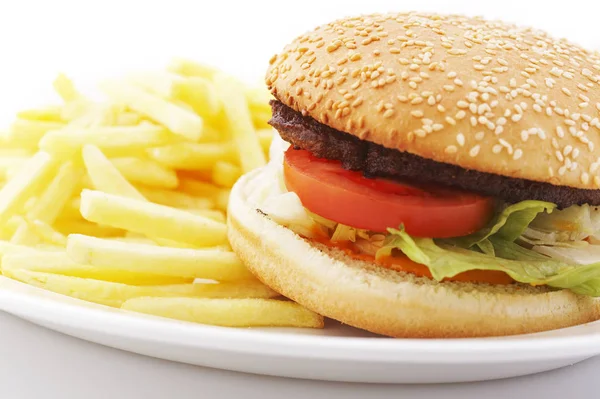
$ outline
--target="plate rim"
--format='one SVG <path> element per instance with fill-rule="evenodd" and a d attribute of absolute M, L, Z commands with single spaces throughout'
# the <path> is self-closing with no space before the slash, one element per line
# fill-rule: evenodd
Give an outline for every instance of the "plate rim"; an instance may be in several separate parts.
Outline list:
<path fill-rule="evenodd" d="M 362 362 L 392 363 L 401 361 L 419 363 L 493 363 L 553 359 L 600 354 L 600 330 L 574 335 L 543 337 L 528 335 L 505 337 L 481 338 L 421 339 L 415 338 L 397 339 L 385 337 L 355 337 L 300 334 L 280 330 L 274 331 L 255 329 L 223 327 L 199 324 L 132 312 L 92 303 L 52 292 L 1 276 L 0 308 L 9 313 L 30 320 L 47 320 L 81 330 L 96 331 L 149 342 L 226 351 L 251 355 L 292 358 L 310 358 L 314 360 L 348 360 Z M 592 324 L 600 325 L 598 321 L 574 327 L 570 329 L 587 328 Z"/>

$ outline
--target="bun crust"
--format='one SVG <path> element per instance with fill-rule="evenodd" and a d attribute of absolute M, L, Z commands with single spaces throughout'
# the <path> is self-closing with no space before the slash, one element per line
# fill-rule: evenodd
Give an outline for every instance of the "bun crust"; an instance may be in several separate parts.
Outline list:
<path fill-rule="evenodd" d="M 241 178 L 231 192 L 228 216 L 228 234 L 233 249 L 252 272 L 263 282 L 283 295 L 318 313 L 346 324 L 380 334 L 396 337 L 422 337 L 431 338 L 495 336 L 531 333 L 576 325 L 600 319 L 600 299 L 576 295 L 567 290 L 555 291 L 545 288 L 518 284 L 508 285 L 494 285 L 453 282 L 437 282 L 431 279 L 385 269 L 367 262 L 354 260 L 341 252 L 313 244 L 274 222 L 259 212 L 247 199 L 249 181 L 262 178 L 261 171 L 255 171 Z"/>
<path fill-rule="evenodd" d="M 600 149 L 600 55 L 563 40 L 556 40 L 543 32 L 495 21 L 451 15 L 406 13 L 363 16 L 335 21 L 299 37 L 272 59 L 266 77 L 266 82 L 274 96 L 287 105 L 333 128 L 384 146 L 473 170 L 585 189 L 600 189 L 600 157 L 593 151 Z"/>

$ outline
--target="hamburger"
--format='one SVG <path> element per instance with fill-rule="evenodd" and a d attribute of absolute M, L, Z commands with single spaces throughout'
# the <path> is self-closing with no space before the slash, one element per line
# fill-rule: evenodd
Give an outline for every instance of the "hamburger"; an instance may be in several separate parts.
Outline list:
<path fill-rule="evenodd" d="M 228 219 L 231 247 L 259 279 L 283 295 L 327 317 L 372 332 L 395 337 L 465 337 L 496 336 L 538 332 L 590 322 L 600 318 L 600 182 L 600 55 L 564 40 L 558 40 L 541 31 L 500 22 L 462 16 L 415 13 L 396 13 L 340 19 L 300 36 L 271 59 L 265 81 L 273 96 L 271 125 L 280 133 L 284 150 L 273 153 L 271 164 L 242 178 L 232 190 Z"/>

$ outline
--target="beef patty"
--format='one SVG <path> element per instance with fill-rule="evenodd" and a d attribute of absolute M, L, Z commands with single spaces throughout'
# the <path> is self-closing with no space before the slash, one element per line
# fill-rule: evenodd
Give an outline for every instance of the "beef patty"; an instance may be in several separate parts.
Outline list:
<path fill-rule="evenodd" d="M 438 162 L 405 152 L 387 148 L 334 129 L 296 111 L 277 100 L 271 100 L 273 116 L 269 123 L 278 130 L 282 138 L 297 148 L 308 150 L 318 157 L 341 161 L 344 168 L 351 170 L 360 170 L 368 177 L 383 177 L 418 183 L 434 183 L 498 198 L 510 203 L 526 200 L 540 200 L 555 203 L 562 209 L 575 204 L 585 204 L 596 205 L 600 204 L 600 190 L 579 189 L 565 186 L 556 186 L 549 183 L 540 182 L 465 169 L 455 165 Z"/>

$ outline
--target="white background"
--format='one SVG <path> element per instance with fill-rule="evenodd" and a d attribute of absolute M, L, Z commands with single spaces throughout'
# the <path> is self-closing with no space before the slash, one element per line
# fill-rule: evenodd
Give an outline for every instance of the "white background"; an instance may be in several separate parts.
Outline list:
<path fill-rule="evenodd" d="M 578 0 L 548 1 L 503 0 L 493 1 L 386 1 L 374 0 L 352 1 L 301 0 L 289 1 L 185 1 L 179 0 L 151 1 L 68 1 L 64 0 L 20 1 L 0 0 L 0 128 L 9 123 L 11 114 L 20 108 L 52 101 L 51 82 L 57 72 L 63 71 L 85 86 L 96 80 L 134 70 L 158 68 L 166 64 L 172 56 L 181 56 L 211 63 L 249 80 L 261 80 L 269 58 L 295 36 L 319 24 L 338 17 L 365 12 L 414 9 L 477 14 L 536 26 L 590 47 L 600 48 L 599 2 Z M 1 314 L 0 322 L 0 398 L 101 398 L 106 394 L 114 398 L 162 398 L 173 392 L 173 397 L 218 397 L 217 390 L 221 390 L 221 397 L 231 397 L 236 392 L 267 397 L 317 397 L 320 393 L 329 397 L 381 397 L 402 393 L 415 397 L 536 397 L 594 397 L 600 387 L 597 376 L 600 366 L 598 359 L 558 372 L 522 379 L 492 383 L 443 387 L 373 387 L 301 382 L 213 371 L 158 361 L 118 352 L 57 335 Z"/>

